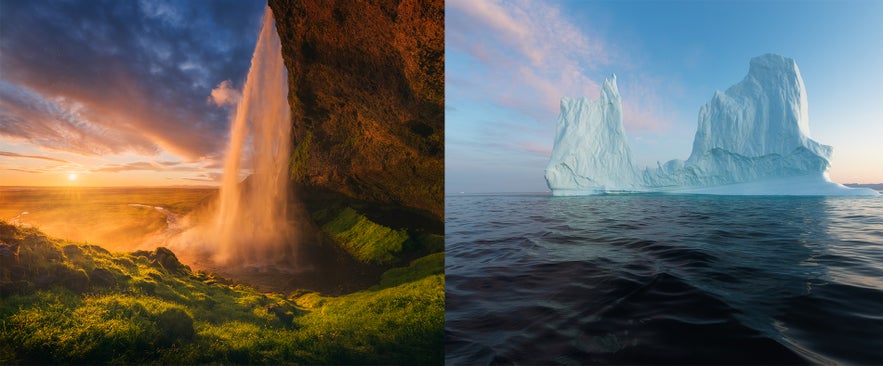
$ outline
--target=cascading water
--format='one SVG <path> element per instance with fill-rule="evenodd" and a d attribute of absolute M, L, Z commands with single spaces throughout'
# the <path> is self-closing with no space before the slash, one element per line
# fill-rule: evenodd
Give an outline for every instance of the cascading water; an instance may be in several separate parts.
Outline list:
<path fill-rule="evenodd" d="M 287 222 L 286 208 L 288 201 L 288 161 L 290 153 L 290 108 L 287 101 L 288 94 L 287 75 L 281 52 L 281 44 L 271 9 L 267 6 L 262 21 L 262 26 L 242 95 L 237 107 L 231 126 L 230 141 L 225 159 L 219 206 L 213 234 L 217 243 L 214 253 L 214 261 L 220 264 L 259 265 L 266 264 L 286 258 L 290 251 L 291 229 Z M 239 182 L 240 172 L 243 168 L 243 158 L 248 156 L 250 151 L 253 174 L 243 182 Z"/>

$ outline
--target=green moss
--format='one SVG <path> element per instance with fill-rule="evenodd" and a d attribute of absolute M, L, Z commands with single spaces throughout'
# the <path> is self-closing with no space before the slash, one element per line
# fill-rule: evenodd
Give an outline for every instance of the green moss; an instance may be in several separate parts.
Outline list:
<path fill-rule="evenodd" d="M 379 288 L 386 288 L 413 281 L 435 274 L 444 274 L 444 252 L 438 252 L 412 261 L 409 266 L 390 269 L 382 274 Z"/>
<path fill-rule="evenodd" d="M 292 181 L 300 182 L 304 181 L 308 173 L 310 156 L 309 155 L 310 148 L 312 141 L 312 133 L 308 132 L 303 140 L 295 146 L 290 159 L 290 173 Z"/>
<path fill-rule="evenodd" d="M 338 213 L 334 219 L 324 225 L 320 228 L 358 260 L 368 263 L 382 265 L 395 263 L 397 254 L 402 251 L 403 243 L 409 239 L 406 229 L 394 230 L 373 222 L 351 208 L 347 207 Z"/>
<path fill-rule="evenodd" d="M 21 281 L 33 283 L 51 273 L 101 273 L 114 281 L 95 285 L 95 275 L 87 277 L 84 291 L 70 285 L 60 276 L 53 282 L 0 293 L 0 364 L 31 363 L 49 364 L 142 363 L 194 364 L 199 363 L 284 363 L 306 364 L 327 363 L 441 364 L 443 360 L 444 297 L 443 254 L 439 253 L 413 261 L 408 267 L 393 269 L 384 274 L 381 286 L 339 297 L 299 292 L 289 296 L 262 292 L 247 286 L 235 285 L 206 273 L 168 271 L 149 257 L 157 252 L 110 253 L 100 248 L 48 238 L 37 230 L 12 227 L 0 222 L 1 241 L 20 246 L 19 264 L 3 267 L 6 282 Z"/>
<path fill-rule="evenodd" d="M 295 321 L 303 329 L 299 336 L 305 342 L 327 342 L 319 350 L 320 360 L 330 360 L 334 363 L 392 363 L 415 364 L 440 364 L 443 359 L 444 315 L 444 275 L 438 274 L 385 289 L 364 291 L 336 298 L 321 298 L 321 305 Z M 305 306 L 316 301 L 314 297 L 302 303 L 300 299 L 295 300 Z M 404 359 L 396 359 L 396 354 L 409 355 Z"/>
<path fill-rule="evenodd" d="M 420 233 L 422 234 L 415 235 L 413 239 L 416 244 L 414 250 L 423 253 L 433 253 L 440 252 L 444 251 L 444 236 L 442 235 L 425 233 Z"/>

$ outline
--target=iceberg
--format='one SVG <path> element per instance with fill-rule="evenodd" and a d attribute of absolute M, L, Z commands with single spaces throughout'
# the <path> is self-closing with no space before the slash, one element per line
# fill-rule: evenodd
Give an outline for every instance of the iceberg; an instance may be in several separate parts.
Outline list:
<path fill-rule="evenodd" d="M 552 156 L 545 172 L 547 184 L 555 196 L 598 194 L 614 192 L 662 192 L 730 195 L 880 195 L 875 190 L 864 188 L 851 188 L 832 182 L 827 175 L 833 148 L 819 143 L 810 137 L 807 98 L 804 84 L 795 60 L 780 55 L 768 54 L 751 59 L 748 75 L 725 92 L 716 92 L 710 101 L 700 109 L 697 128 L 691 154 L 687 160 L 672 160 L 653 168 L 637 169 L 633 163 L 622 121 L 622 106 L 615 75 L 603 82 L 599 100 L 562 98 Z"/>

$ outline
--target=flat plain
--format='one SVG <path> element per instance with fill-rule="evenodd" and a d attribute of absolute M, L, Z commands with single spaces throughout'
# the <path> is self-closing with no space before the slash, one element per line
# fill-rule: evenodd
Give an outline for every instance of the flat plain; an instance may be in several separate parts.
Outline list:
<path fill-rule="evenodd" d="M 50 236 L 64 238 L 70 241 L 100 245 L 111 251 L 126 251 L 143 248 L 145 241 L 168 227 L 169 221 L 179 219 L 217 194 L 217 188 L 173 188 L 133 187 L 0 187 L 0 219 L 12 224 L 36 228 Z"/>

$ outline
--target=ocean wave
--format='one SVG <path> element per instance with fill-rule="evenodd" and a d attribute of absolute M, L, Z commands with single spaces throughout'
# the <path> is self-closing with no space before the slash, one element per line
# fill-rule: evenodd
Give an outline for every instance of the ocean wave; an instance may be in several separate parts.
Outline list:
<path fill-rule="evenodd" d="M 878 335 L 883 326 L 883 222 L 883 200 L 867 199 L 728 197 L 629 195 L 566 199 L 554 196 L 448 197 L 446 235 L 446 355 L 448 364 L 713 363 L 871 363 L 883 361 L 883 339 Z"/>

